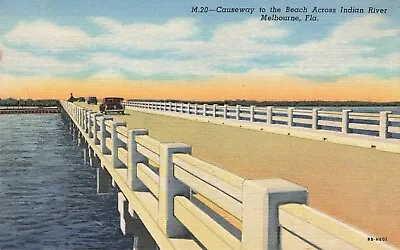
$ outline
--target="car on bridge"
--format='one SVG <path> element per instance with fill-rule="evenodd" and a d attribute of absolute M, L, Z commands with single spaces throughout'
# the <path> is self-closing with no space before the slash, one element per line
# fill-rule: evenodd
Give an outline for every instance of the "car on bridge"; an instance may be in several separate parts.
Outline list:
<path fill-rule="evenodd" d="M 87 102 L 87 104 L 93 104 L 97 105 L 97 98 L 92 96 L 90 97 L 88 97 Z"/>
<path fill-rule="evenodd" d="M 125 109 L 121 102 L 122 102 L 123 98 L 117 97 L 105 97 L 99 107 L 101 113 L 107 114 L 110 113 L 117 113 L 124 114 Z"/>
<path fill-rule="evenodd" d="M 85 98 L 83 97 L 79 97 L 78 100 L 78 102 L 85 102 Z"/>

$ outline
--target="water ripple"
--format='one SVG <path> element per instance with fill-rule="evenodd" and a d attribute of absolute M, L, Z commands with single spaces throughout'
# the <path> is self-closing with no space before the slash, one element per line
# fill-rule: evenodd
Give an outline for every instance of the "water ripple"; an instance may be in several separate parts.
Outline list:
<path fill-rule="evenodd" d="M 100 196 L 96 194 L 96 170 L 83 165 L 82 152 L 71 139 L 67 129 L 58 115 L 11 115 L 2 117 L 0 123 L 0 249 L 132 249 L 132 239 L 123 236 L 119 229 L 119 218 L 115 193 Z M 11 128 L 9 124 L 16 124 Z"/>

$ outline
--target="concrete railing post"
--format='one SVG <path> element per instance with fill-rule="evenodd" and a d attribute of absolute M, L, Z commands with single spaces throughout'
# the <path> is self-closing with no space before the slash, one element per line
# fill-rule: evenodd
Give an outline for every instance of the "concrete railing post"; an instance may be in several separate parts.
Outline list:
<path fill-rule="evenodd" d="M 254 122 L 254 117 L 255 107 L 256 106 L 252 105 L 250 107 L 250 122 Z"/>
<path fill-rule="evenodd" d="M 266 123 L 269 124 L 273 124 L 273 106 L 268 106 L 266 110 Z"/>
<path fill-rule="evenodd" d="M 207 116 L 207 104 L 203 104 L 203 116 Z"/>
<path fill-rule="evenodd" d="M 99 135 L 100 127 L 98 123 L 99 121 L 98 117 L 103 117 L 103 115 L 98 113 L 96 113 L 92 116 L 94 117 L 93 120 L 94 120 L 93 133 L 94 142 L 97 146 L 98 145 L 100 144 Z"/>
<path fill-rule="evenodd" d="M 111 148 L 112 160 L 112 164 L 114 168 L 119 168 L 123 166 L 123 164 L 121 160 L 119 160 L 118 155 L 118 148 L 123 145 L 122 144 L 121 140 L 118 137 L 117 127 L 121 126 L 126 127 L 126 122 L 113 122 L 111 128 L 112 150 Z"/>
<path fill-rule="evenodd" d="M 197 115 L 198 105 L 196 102 L 194 105 L 194 114 Z"/>
<path fill-rule="evenodd" d="M 159 179 L 160 177 L 159 186 L 159 205 L 158 224 L 167 237 L 179 237 L 187 234 L 187 230 L 178 220 L 173 214 L 174 202 L 173 200 L 176 195 L 181 195 L 189 197 L 190 193 L 190 189 L 175 178 L 173 172 L 173 160 L 172 158 L 174 153 L 182 153 L 191 154 L 192 149 L 190 145 L 179 143 L 160 143 L 160 160 Z"/>
<path fill-rule="evenodd" d="M 187 113 L 190 114 L 190 103 L 188 103 L 187 106 Z"/>
<path fill-rule="evenodd" d="M 287 112 L 288 112 L 287 116 L 288 126 L 290 127 L 294 126 L 293 117 L 293 112 L 295 108 L 293 107 L 289 107 Z"/>
<path fill-rule="evenodd" d="M 236 120 L 240 120 L 240 111 L 241 105 L 236 105 Z"/>
<path fill-rule="evenodd" d="M 180 103 L 180 113 L 184 113 L 183 104 L 184 103 Z"/>
<path fill-rule="evenodd" d="M 379 133 L 379 137 L 383 138 L 387 138 L 390 137 L 389 134 L 388 130 L 389 124 L 388 116 L 393 112 L 389 111 L 381 111 L 380 114 L 380 121 L 379 125 L 380 125 Z"/>
<path fill-rule="evenodd" d="M 88 110 L 84 109 L 82 114 L 83 118 L 82 116 L 83 122 L 83 127 L 82 125 L 84 133 L 87 133 L 87 111 Z"/>
<path fill-rule="evenodd" d="M 280 236 L 279 213 L 279 206 L 290 203 L 307 204 L 307 200 L 308 194 L 305 188 L 298 185 L 282 179 L 268 179 L 266 180 L 246 180 L 243 185 L 243 212 L 242 235 L 242 249 L 250 250 L 257 249 L 262 249 L 275 250 L 280 249 Z"/>
<path fill-rule="evenodd" d="M 148 130 L 144 129 L 133 129 L 128 131 L 128 143 L 127 147 L 128 151 L 128 183 L 133 191 L 142 191 L 147 190 L 146 186 L 143 184 L 137 176 L 137 164 L 139 163 L 143 163 L 147 164 L 148 163 L 148 159 L 137 151 L 137 146 L 136 137 L 139 136 L 144 135 L 148 135 Z"/>
<path fill-rule="evenodd" d="M 321 108 L 313 108 L 312 111 L 312 129 L 315 130 L 319 129 L 318 122 L 319 116 L 318 118 L 318 113 L 320 109 Z"/>
<path fill-rule="evenodd" d="M 213 104 L 213 117 L 217 117 L 217 104 Z"/>
<path fill-rule="evenodd" d="M 352 112 L 352 110 L 342 110 L 342 125 L 341 132 L 344 133 L 349 133 L 349 125 L 350 121 L 349 116 L 350 112 Z"/>
<path fill-rule="evenodd" d="M 82 109 L 79 107 L 78 106 L 77 120 L 79 125 L 82 127 L 81 113 Z"/>
<path fill-rule="evenodd" d="M 88 119 L 87 128 L 87 132 L 89 136 L 89 138 L 93 138 L 93 134 L 92 129 L 93 123 L 92 118 L 92 114 L 96 113 L 92 111 L 88 111 L 87 114 L 87 121 Z"/>
<path fill-rule="evenodd" d="M 106 126 L 105 122 L 108 120 L 113 120 L 113 118 L 109 117 L 100 117 L 100 145 L 102 154 L 108 154 L 111 152 L 106 146 L 106 138 L 108 137 L 107 134 Z"/>
<path fill-rule="evenodd" d="M 223 109 L 223 119 L 227 119 L 228 107 L 228 105 L 226 104 L 224 104 Z"/>

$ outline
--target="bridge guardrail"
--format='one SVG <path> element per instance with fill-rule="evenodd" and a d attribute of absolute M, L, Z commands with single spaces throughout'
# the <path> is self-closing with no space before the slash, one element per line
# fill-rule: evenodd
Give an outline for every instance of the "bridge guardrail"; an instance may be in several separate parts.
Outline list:
<path fill-rule="evenodd" d="M 117 122 L 112 118 L 66 102 L 60 102 L 71 119 L 71 131 L 79 130 L 80 138 L 86 140 L 91 151 L 89 158 L 98 157 L 102 167 L 107 170 L 122 193 L 119 198 L 122 232 L 129 232 L 125 220 L 127 211 L 132 208 L 131 214 L 137 215 L 143 222 L 158 245 L 163 249 L 191 249 L 204 247 L 208 249 L 289 249 L 313 249 L 328 249 L 340 246 L 340 249 L 395 249 L 381 242 L 367 242 L 368 235 L 333 218 L 307 206 L 308 193 L 305 188 L 283 179 L 247 180 L 228 172 L 191 155 L 191 146 L 183 143 L 162 143 L 151 137 L 146 129 L 127 129 L 126 123 Z M 217 217 L 204 208 L 205 203 L 193 196 L 203 197 L 222 210 L 226 217 Z M 238 222 L 239 235 L 229 226 L 233 224 L 233 220 Z M 127 209 L 125 202 L 129 202 L 129 209 Z"/>
<path fill-rule="evenodd" d="M 346 134 L 353 134 L 368 135 L 372 137 L 400 139 L 400 114 L 393 114 L 389 111 L 383 111 L 379 113 L 366 113 L 354 112 L 351 110 L 342 110 L 341 112 L 331 111 L 326 111 L 319 108 L 314 108 L 310 110 L 291 107 L 287 108 L 277 108 L 272 106 L 266 107 L 258 107 L 254 106 L 246 107 L 238 105 L 237 106 L 200 104 L 194 103 L 156 102 L 130 101 L 125 101 L 124 106 L 179 113 L 190 115 L 194 115 L 244 121 L 255 123 L 271 125 L 280 125 L 288 127 L 307 128 L 320 131 L 334 131 Z"/>

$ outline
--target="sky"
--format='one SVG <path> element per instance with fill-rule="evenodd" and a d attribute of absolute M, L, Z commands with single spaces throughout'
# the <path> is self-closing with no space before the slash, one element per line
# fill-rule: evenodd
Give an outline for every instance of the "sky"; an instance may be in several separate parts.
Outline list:
<path fill-rule="evenodd" d="M 0 0 L 0 98 L 68 98 L 71 91 L 75 96 L 121 96 L 125 98 L 177 99 L 194 100 L 248 99 L 263 100 L 345 100 L 400 101 L 400 0 L 336 1 L 200 1 L 122 0 L 118 1 L 70 0 L 66 1 L 46 0 Z M 285 22 L 260 20 L 262 15 L 299 16 L 301 21 Z M 219 8 L 255 8 L 253 14 L 210 11 Z M 364 13 L 339 13 L 342 6 L 346 8 L 362 8 Z M 336 13 L 311 13 L 315 6 L 319 9 L 336 9 Z M 307 7 L 307 13 L 286 12 L 286 7 L 303 9 Z M 207 13 L 191 12 L 195 6 L 208 8 Z M 316 16 L 319 21 L 305 21 L 306 14 Z M 367 13 L 370 7 L 381 9 L 383 13 Z M 270 13 L 271 6 L 283 9 L 280 13 Z M 265 8 L 266 12 L 260 14 L 259 7 Z"/>

